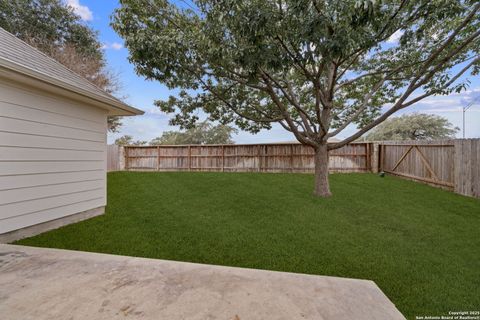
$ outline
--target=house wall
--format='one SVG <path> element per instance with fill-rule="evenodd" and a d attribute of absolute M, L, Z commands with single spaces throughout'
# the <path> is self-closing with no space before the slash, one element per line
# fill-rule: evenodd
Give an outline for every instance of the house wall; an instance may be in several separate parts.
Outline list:
<path fill-rule="evenodd" d="M 107 112 L 99 108 L 79 103 L 64 97 L 60 97 L 0 78 L 0 235 L 24 228 L 40 224 L 97 208 L 105 207 L 106 203 L 106 150 Z"/>

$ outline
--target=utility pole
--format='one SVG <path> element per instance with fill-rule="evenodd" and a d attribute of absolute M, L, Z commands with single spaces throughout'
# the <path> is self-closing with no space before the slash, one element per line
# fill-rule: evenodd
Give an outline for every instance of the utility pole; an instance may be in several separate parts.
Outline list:
<path fill-rule="evenodd" d="M 462 129 L 463 135 L 463 139 L 465 139 L 465 114 L 468 109 L 479 99 L 480 99 L 480 96 L 479 96 L 475 98 L 471 101 L 471 102 L 462 108 L 463 117 L 462 122 L 463 120 L 463 131 Z"/>

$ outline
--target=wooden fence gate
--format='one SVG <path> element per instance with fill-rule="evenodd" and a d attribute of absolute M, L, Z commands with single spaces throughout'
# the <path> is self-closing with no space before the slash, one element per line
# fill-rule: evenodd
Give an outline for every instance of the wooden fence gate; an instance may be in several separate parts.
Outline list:
<path fill-rule="evenodd" d="M 453 142 L 437 143 L 421 142 L 417 141 L 413 144 L 408 142 L 384 143 L 380 144 L 380 170 L 388 173 L 442 187 L 448 189 L 453 190 L 455 184 L 454 169 L 454 165 L 455 147 Z"/>

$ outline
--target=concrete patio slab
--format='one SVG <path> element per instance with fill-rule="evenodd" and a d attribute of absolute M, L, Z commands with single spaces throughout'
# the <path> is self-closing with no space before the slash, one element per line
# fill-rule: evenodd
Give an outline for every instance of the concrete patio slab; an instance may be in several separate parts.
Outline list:
<path fill-rule="evenodd" d="M 237 268 L 82 252 L 11 245 L 0 245 L 0 316 L 2 320 L 33 319 L 37 320 L 46 319 L 205 319 L 239 320 L 262 319 L 284 319 L 381 320 L 405 319 L 392 303 L 372 281 Z"/>

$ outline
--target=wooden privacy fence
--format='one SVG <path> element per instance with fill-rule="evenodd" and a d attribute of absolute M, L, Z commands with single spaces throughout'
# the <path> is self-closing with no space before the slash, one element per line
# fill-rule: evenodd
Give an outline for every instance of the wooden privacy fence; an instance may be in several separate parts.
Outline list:
<path fill-rule="evenodd" d="M 353 143 L 329 152 L 329 164 L 331 172 L 377 172 L 382 170 L 390 174 L 444 188 L 468 196 L 480 197 L 480 139 L 462 139 L 460 140 L 430 141 L 387 141 L 368 143 Z M 295 172 L 310 173 L 314 171 L 314 156 L 312 148 L 298 144 L 258 144 L 254 145 L 207 145 L 173 146 L 109 146 L 107 151 L 108 157 L 108 170 L 169 171 L 209 171 L 232 172 Z"/>
<path fill-rule="evenodd" d="M 221 145 L 193 145 L 171 146 L 130 146 L 124 147 L 125 161 L 125 170 L 180 171 L 210 171 L 233 172 L 314 172 L 314 151 L 310 146 L 291 144 Z M 354 143 L 330 152 L 330 171 L 335 172 L 363 172 L 370 171 L 370 143 Z"/>

